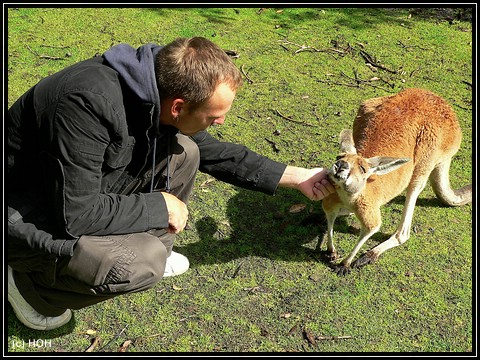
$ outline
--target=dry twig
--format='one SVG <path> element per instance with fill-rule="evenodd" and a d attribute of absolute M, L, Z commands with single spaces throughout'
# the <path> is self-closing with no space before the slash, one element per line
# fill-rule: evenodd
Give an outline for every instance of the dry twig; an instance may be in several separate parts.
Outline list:
<path fill-rule="evenodd" d="M 307 126 L 316 126 L 314 125 L 300 121 L 297 121 L 290 118 L 286 116 L 281 113 L 276 109 L 275 110 L 278 115 L 285 119 L 295 123 Z"/>
<path fill-rule="evenodd" d="M 318 49 L 312 46 L 303 45 L 297 44 L 286 39 L 282 40 L 278 40 L 278 41 L 284 43 L 279 45 L 285 49 L 286 50 L 290 50 L 285 46 L 282 44 L 288 44 L 297 46 L 300 49 L 298 49 L 293 53 L 296 54 L 305 51 L 320 52 L 324 52 L 329 54 L 335 57 L 334 55 L 336 54 L 341 56 L 345 56 L 347 54 L 351 51 L 351 47 L 349 44 L 346 48 L 342 49 L 331 48 L 325 49 Z"/>
<path fill-rule="evenodd" d="M 111 343 L 115 340 L 120 337 L 121 334 L 125 331 L 128 326 L 128 324 L 120 331 L 121 332 L 117 334 L 100 349 L 101 350 L 105 348 Z"/>
<path fill-rule="evenodd" d="M 278 152 L 276 153 L 280 152 L 280 150 L 275 142 L 270 140 L 267 138 L 265 138 L 266 141 L 270 144 L 271 144 L 275 152 Z"/>
<path fill-rule="evenodd" d="M 54 48 L 65 49 L 70 47 L 68 46 L 61 46 L 47 45 L 43 44 L 39 46 L 42 46 L 40 47 Z"/>
<path fill-rule="evenodd" d="M 395 74 L 399 73 L 395 70 L 393 70 L 389 69 L 382 65 L 375 62 L 375 60 L 373 60 L 372 56 L 363 50 L 360 50 L 360 54 L 364 59 L 366 62 L 377 68 L 379 68 L 386 71 L 391 73 Z"/>
<path fill-rule="evenodd" d="M 319 340 L 334 340 L 345 339 L 349 339 L 353 337 L 351 336 L 317 336 L 316 339 Z"/>
<path fill-rule="evenodd" d="M 66 58 L 64 57 L 51 56 L 45 55 L 41 55 L 36 52 L 30 48 L 31 47 L 27 44 L 25 44 L 25 45 L 30 52 L 36 56 L 40 58 L 54 60 L 63 60 Z"/>
<path fill-rule="evenodd" d="M 253 84 L 253 80 L 249 78 L 245 71 L 244 70 L 244 64 L 242 64 L 241 69 L 242 74 L 246 77 L 247 81 L 251 84 Z"/>
<path fill-rule="evenodd" d="M 235 270 L 232 276 L 231 277 L 232 279 L 238 276 L 238 274 L 242 265 L 244 264 L 245 260 L 242 260 Z"/>

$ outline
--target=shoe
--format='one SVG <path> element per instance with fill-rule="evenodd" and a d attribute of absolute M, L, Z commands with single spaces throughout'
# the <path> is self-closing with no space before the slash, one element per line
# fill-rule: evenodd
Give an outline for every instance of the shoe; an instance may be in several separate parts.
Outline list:
<path fill-rule="evenodd" d="M 167 258 L 166 262 L 165 271 L 163 277 L 177 276 L 186 272 L 189 268 L 189 261 L 187 257 L 176 252 L 172 251 L 170 256 Z"/>
<path fill-rule="evenodd" d="M 12 306 L 17 317 L 23 324 L 32 329 L 39 330 L 50 330 L 55 329 L 69 322 L 72 316 L 72 312 L 69 308 L 61 315 L 54 317 L 45 316 L 39 313 L 29 304 L 27 302 L 20 293 L 14 281 L 13 274 L 13 269 L 8 265 L 8 300 Z"/>

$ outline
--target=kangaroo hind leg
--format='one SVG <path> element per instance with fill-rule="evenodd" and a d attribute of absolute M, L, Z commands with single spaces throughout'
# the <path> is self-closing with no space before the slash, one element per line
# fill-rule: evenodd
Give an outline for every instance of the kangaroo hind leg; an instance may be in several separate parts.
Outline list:
<path fill-rule="evenodd" d="M 412 178 L 407 189 L 406 198 L 403 209 L 401 221 L 394 234 L 390 238 L 371 249 L 361 257 L 356 260 L 352 267 L 360 267 L 375 262 L 383 252 L 406 242 L 410 236 L 411 226 L 416 202 L 420 194 L 426 185 L 428 178 L 428 174 L 417 178 Z"/>

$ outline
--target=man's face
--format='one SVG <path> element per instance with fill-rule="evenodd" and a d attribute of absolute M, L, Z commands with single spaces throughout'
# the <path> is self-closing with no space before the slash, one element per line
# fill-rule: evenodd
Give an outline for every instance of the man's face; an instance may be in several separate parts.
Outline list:
<path fill-rule="evenodd" d="M 220 83 L 211 97 L 208 101 L 191 111 L 188 104 L 186 103 L 178 117 L 178 121 L 174 126 L 183 134 L 188 136 L 193 135 L 207 128 L 212 125 L 219 125 L 224 123 L 226 115 L 231 107 L 236 93 L 232 90 L 228 84 L 224 83 Z"/>

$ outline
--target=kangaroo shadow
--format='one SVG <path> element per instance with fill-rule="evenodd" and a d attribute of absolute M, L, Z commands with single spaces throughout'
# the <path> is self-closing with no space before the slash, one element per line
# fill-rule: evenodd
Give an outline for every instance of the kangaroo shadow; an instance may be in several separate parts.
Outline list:
<path fill-rule="evenodd" d="M 416 200 L 415 207 L 432 207 L 445 208 L 449 208 L 452 207 L 448 205 L 443 202 L 435 196 L 433 197 L 422 197 L 422 195 L 420 195 L 420 197 Z M 395 204 L 404 205 L 406 199 L 406 195 L 400 195 L 390 201 L 389 204 Z"/>

